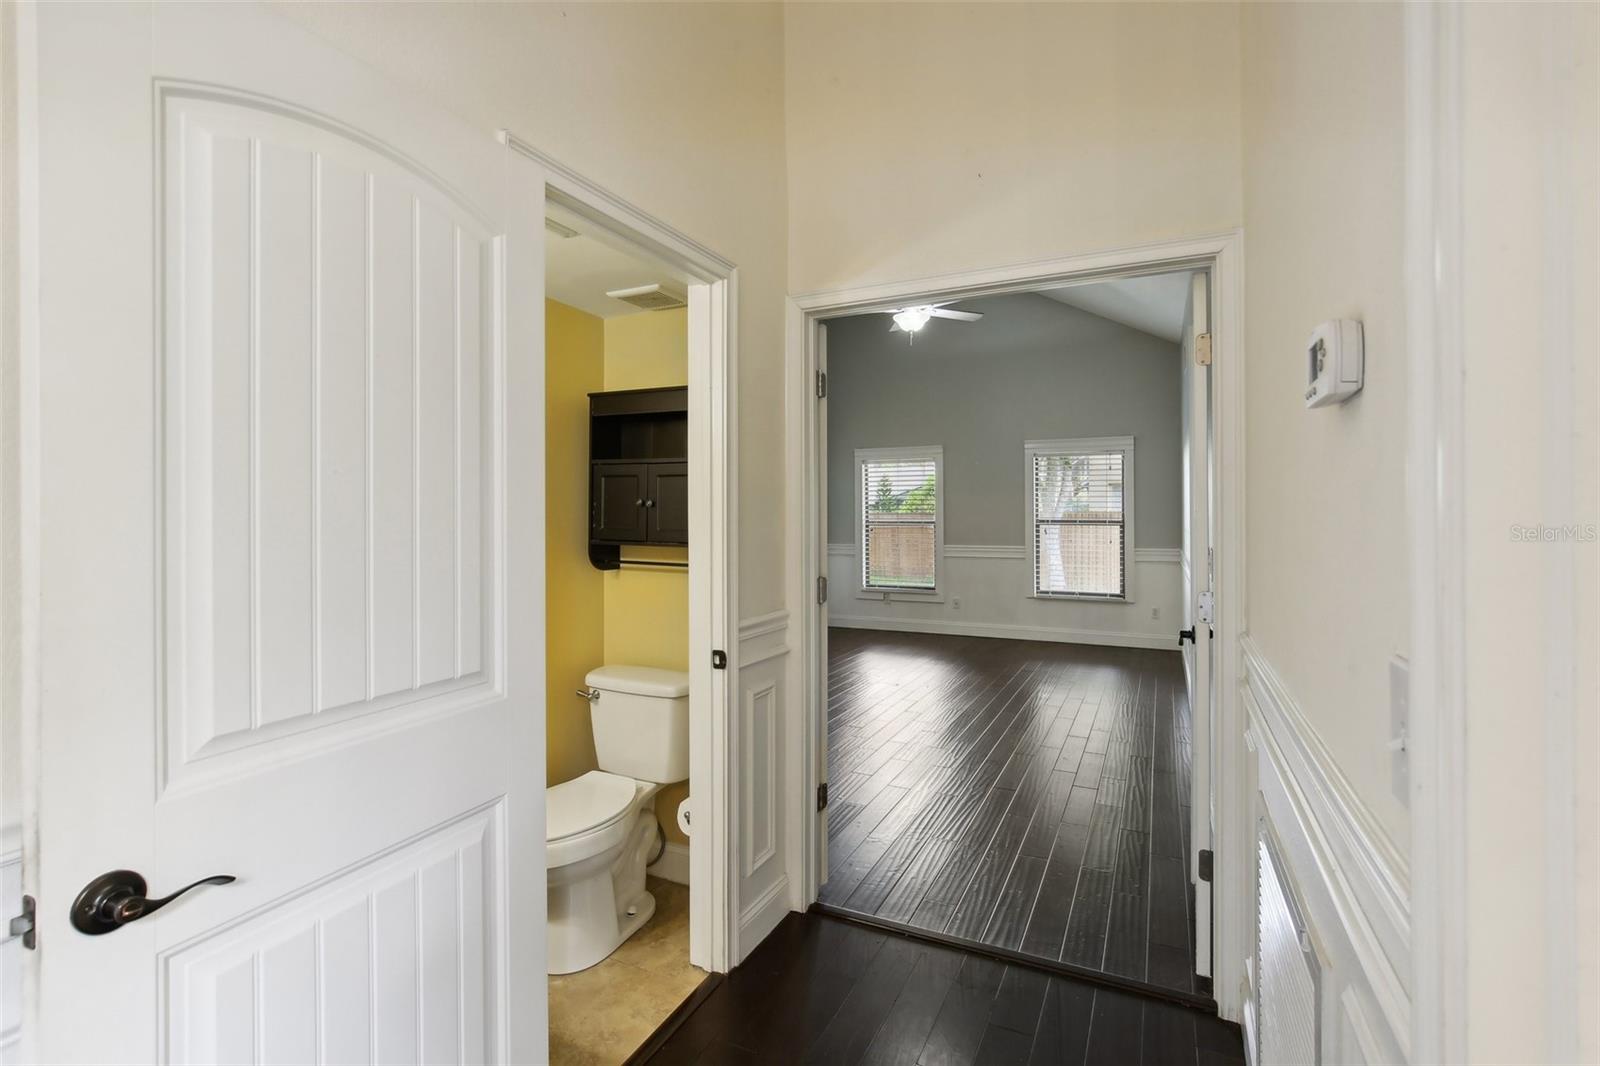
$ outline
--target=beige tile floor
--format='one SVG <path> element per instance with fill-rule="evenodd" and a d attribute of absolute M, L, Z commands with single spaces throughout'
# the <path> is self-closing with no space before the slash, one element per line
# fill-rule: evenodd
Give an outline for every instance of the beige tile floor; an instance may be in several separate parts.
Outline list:
<path fill-rule="evenodd" d="M 688 962 L 689 914 L 688 887 L 650 877 L 647 884 L 658 904 L 650 921 L 608 958 L 588 970 L 549 978 L 550 1043 L 551 1061 L 556 1066 L 619 1066 L 707 976 Z"/>

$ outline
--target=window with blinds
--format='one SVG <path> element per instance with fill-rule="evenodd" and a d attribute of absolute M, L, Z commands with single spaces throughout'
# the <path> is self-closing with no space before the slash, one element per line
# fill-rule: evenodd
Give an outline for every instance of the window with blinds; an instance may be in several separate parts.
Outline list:
<path fill-rule="evenodd" d="M 1132 546 L 1132 500 L 1133 438 L 1104 439 L 1029 442 L 1026 449 L 1029 482 L 1031 555 L 1033 562 L 1033 589 L 1036 596 L 1111 599 L 1128 599 L 1128 564 Z"/>
<path fill-rule="evenodd" d="M 937 588 L 941 509 L 942 453 L 938 448 L 858 450 L 857 454 L 862 588 L 868 590 L 930 592 Z"/>

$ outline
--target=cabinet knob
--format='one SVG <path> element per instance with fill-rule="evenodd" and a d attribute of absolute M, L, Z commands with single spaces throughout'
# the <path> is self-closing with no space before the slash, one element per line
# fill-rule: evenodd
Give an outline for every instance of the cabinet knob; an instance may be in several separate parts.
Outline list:
<path fill-rule="evenodd" d="M 645 506 L 645 502 L 642 498 L 640 499 L 636 499 L 635 503 L 636 507 Z"/>
<path fill-rule="evenodd" d="M 655 501 L 652 499 L 646 499 L 644 502 L 644 507 L 651 508 L 655 506 Z"/>

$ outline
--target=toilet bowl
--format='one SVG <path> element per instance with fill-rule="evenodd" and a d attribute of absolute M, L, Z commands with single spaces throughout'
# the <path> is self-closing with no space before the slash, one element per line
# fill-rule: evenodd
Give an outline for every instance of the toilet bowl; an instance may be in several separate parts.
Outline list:
<path fill-rule="evenodd" d="M 548 974 L 565 974 L 588 968 L 606 958 L 652 917 L 656 902 L 645 886 L 645 868 L 661 842 L 653 802 L 661 786 L 688 778 L 688 674 L 640 667 L 609 666 L 590 671 L 587 680 L 598 769 L 547 789 Z"/>

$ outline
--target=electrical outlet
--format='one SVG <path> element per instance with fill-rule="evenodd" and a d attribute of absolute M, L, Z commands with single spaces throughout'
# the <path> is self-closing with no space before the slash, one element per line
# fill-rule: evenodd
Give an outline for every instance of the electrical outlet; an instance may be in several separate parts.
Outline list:
<path fill-rule="evenodd" d="M 1394 796 L 1409 807 L 1409 761 L 1408 744 L 1409 722 L 1409 662 L 1404 656 L 1391 657 L 1389 668 L 1391 713 L 1389 749 L 1391 761 L 1391 786 Z"/>
<path fill-rule="evenodd" d="M 951 598 L 952 609 L 959 610 L 962 608 L 962 601 L 959 595 Z"/>
<path fill-rule="evenodd" d="M 1159 620 L 1160 616 L 1160 611 L 1159 607 L 1151 607 L 1151 620 Z"/>

